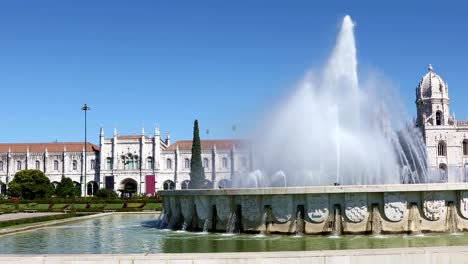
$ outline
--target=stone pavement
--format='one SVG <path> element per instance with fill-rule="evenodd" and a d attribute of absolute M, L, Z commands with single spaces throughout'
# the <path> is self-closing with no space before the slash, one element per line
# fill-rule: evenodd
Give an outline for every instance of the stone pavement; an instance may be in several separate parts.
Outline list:
<path fill-rule="evenodd" d="M 58 263 L 75 264 L 106 263 L 111 264 L 215 264 L 221 263 L 232 264 L 297 264 L 301 263 L 314 264 L 421 264 L 456 264 L 468 263 L 468 247 L 428 247 L 426 248 L 400 248 L 378 249 L 344 250 L 309 251 L 271 252 L 214 253 L 178 254 L 150 254 L 146 255 L 142 254 L 100 254 L 92 255 L 88 254 L 52 255 L 0 255 L 0 264 L 23 263 L 60 264 Z"/>
<path fill-rule="evenodd" d="M 40 216 L 57 215 L 62 214 L 64 213 L 50 212 L 42 212 L 38 213 L 15 213 L 1 214 L 0 217 L 0 222 L 5 221 L 21 219 L 27 218 L 42 217 Z"/>

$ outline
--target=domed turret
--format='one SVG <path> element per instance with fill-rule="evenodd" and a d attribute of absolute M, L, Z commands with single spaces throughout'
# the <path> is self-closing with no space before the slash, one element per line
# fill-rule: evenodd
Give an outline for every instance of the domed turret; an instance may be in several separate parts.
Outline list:
<path fill-rule="evenodd" d="M 448 86 L 443 80 L 440 76 L 433 72 L 433 68 L 431 64 L 428 67 L 429 72 L 425 75 L 423 77 L 419 83 L 417 89 L 417 96 L 419 99 L 442 98 L 448 98 Z"/>
<path fill-rule="evenodd" d="M 423 77 L 416 88 L 416 92 L 417 118 L 416 125 L 420 127 L 424 130 L 424 127 L 429 126 L 434 126 L 449 125 L 449 121 L 450 117 L 449 112 L 449 105 L 448 86 L 439 75 L 433 72 L 433 68 L 431 64 L 428 67 L 429 72 L 423 76 Z"/>

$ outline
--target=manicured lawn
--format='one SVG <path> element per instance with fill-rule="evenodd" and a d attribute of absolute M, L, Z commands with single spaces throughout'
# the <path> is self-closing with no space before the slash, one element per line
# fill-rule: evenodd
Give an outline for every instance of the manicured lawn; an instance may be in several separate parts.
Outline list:
<path fill-rule="evenodd" d="M 162 204 L 160 203 L 147 203 L 145 207 L 143 208 L 146 210 L 161 210 L 162 206 Z"/>
<path fill-rule="evenodd" d="M 14 211 L 15 209 L 15 205 L 13 204 L 0 204 L 0 211 L 5 212 Z"/>
<path fill-rule="evenodd" d="M 103 209 L 105 206 L 105 204 L 90 204 L 90 207 L 88 208 L 92 208 Z"/>
<path fill-rule="evenodd" d="M 154 210 L 158 211 L 162 209 L 162 203 L 157 201 L 139 202 L 129 202 L 132 200 L 111 201 L 110 203 L 106 203 L 106 201 L 98 200 L 93 203 L 93 201 L 88 201 L 85 203 L 79 203 L 73 204 L 74 201 L 70 199 L 70 202 L 64 199 L 60 200 L 58 199 L 55 204 L 53 198 L 48 201 L 43 201 L 24 203 L 27 201 L 22 201 L 22 203 L 16 202 L 8 202 L 0 203 L 0 212 L 4 212 L 6 213 L 14 211 L 35 210 L 42 212 L 61 212 L 64 210 L 75 210 L 82 212 L 98 212 L 104 210 L 127 211 L 131 211 Z"/>
<path fill-rule="evenodd" d="M 126 208 L 140 208 L 144 206 L 144 203 L 126 203 Z"/>
<path fill-rule="evenodd" d="M 109 210 L 117 210 L 122 208 L 123 206 L 123 204 L 109 204 L 105 205 L 104 209 Z"/>
<path fill-rule="evenodd" d="M 51 207 L 51 209 L 64 209 L 70 206 L 69 205 L 69 204 L 53 204 Z"/>
<path fill-rule="evenodd" d="M 87 205 L 88 204 L 74 204 L 74 208 L 78 210 L 81 210 L 86 209 Z"/>

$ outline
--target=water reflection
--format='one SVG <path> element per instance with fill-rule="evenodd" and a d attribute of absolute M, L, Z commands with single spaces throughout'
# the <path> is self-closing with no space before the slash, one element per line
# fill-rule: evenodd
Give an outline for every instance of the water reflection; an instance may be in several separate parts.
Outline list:
<path fill-rule="evenodd" d="M 57 226 L 0 237 L 0 254 L 70 254 L 99 253 L 103 254 L 118 253 L 162 253 L 216 252 L 294 251 L 356 249 L 365 248 L 414 247 L 468 245 L 468 235 L 460 233 L 456 235 L 444 234 L 426 234 L 422 236 L 392 235 L 385 235 L 381 237 L 363 236 L 342 236 L 335 238 L 323 236 L 311 236 L 305 235 L 300 237 L 277 235 L 258 236 L 254 235 L 238 235 L 226 236 L 222 234 L 209 234 L 186 232 L 178 232 L 158 229 L 155 215 L 141 214 L 143 215 L 121 215 L 107 216 L 75 223 L 64 226 Z"/>

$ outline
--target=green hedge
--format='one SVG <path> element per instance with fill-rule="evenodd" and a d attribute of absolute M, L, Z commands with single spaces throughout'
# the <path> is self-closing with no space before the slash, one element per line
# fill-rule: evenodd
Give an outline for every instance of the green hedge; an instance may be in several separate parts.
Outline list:
<path fill-rule="evenodd" d="M 162 203 L 154 202 L 159 200 L 155 199 L 153 201 L 146 199 L 143 203 L 142 200 L 134 200 L 130 199 L 120 200 L 122 199 L 113 200 L 108 203 L 104 200 L 96 199 L 90 201 L 86 203 L 82 203 L 82 201 L 75 201 L 75 203 L 70 199 L 62 199 L 51 199 L 54 202 L 46 203 L 49 199 L 44 199 L 42 204 L 39 199 L 33 202 L 29 201 L 12 201 L 0 203 L 0 212 L 8 213 L 13 211 L 34 210 L 41 212 L 61 212 L 65 209 L 70 210 L 75 210 L 78 212 L 101 212 L 104 210 L 129 211 L 156 210 L 162 210 Z M 66 203 L 65 201 L 70 201 L 70 203 Z"/>

